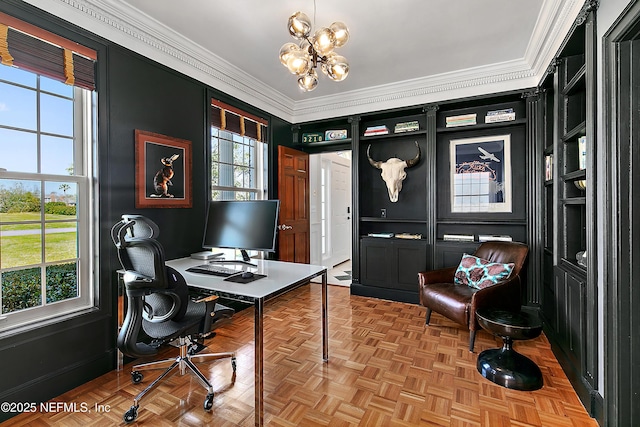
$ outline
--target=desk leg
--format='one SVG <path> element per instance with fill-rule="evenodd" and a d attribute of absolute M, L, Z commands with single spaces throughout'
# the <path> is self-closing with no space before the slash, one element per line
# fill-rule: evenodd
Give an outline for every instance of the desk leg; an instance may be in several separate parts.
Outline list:
<path fill-rule="evenodd" d="M 254 323 L 255 351 L 255 418 L 255 425 L 261 427 L 262 427 L 264 423 L 263 380 L 263 319 L 264 299 L 260 298 L 255 300 L 255 319 Z"/>
<path fill-rule="evenodd" d="M 322 328 L 323 334 L 322 338 L 323 342 L 323 361 L 328 363 L 328 324 L 327 301 L 327 274 L 326 269 L 322 276 Z"/>

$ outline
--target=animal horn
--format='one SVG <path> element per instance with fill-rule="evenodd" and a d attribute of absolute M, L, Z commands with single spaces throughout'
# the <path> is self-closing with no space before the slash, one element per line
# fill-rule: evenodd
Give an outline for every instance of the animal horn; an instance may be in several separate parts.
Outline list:
<path fill-rule="evenodd" d="M 408 160 L 406 160 L 407 168 L 413 167 L 414 166 L 419 162 L 421 154 L 420 148 L 417 142 L 418 141 L 415 141 L 415 145 L 416 145 L 418 151 L 416 156 L 412 159 Z"/>
<path fill-rule="evenodd" d="M 373 160 L 370 156 L 370 149 L 371 145 L 370 143 L 367 149 L 367 156 L 370 164 L 374 167 L 378 169 L 382 168 L 381 167 L 381 163 L 383 162 Z"/>

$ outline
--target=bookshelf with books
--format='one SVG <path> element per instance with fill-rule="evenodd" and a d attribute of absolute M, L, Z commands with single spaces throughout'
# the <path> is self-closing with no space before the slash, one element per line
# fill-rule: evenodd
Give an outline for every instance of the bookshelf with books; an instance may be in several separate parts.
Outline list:
<path fill-rule="evenodd" d="M 427 201 L 435 187 L 428 182 L 428 174 L 433 165 L 433 157 L 429 155 L 430 147 L 428 141 L 428 115 L 423 106 L 413 108 L 368 114 L 360 118 L 358 148 L 353 160 L 357 163 L 358 186 L 357 199 L 358 206 L 357 225 L 359 260 L 354 260 L 352 294 L 418 303 L 417 273 L 430 268 L 432 232 L 428 219 Z M 419 152 L 419 159 L 415 165 L 405 169 L 406 175 L 396 201 L 392 203 L 386 184 L 381 175 L 382 170 L 371 163 L 384 162 L 391 158 L 406 160 L 415 159 Z"/>
<path fill-rule="evenodd" d="M 592 395 L 597 385 L 597 278 L 594 266 L 596 257 L 594 192 L 595 172 L 593 159 L 595 127 L 595 42 L 596 38 L 595 13 L 597 2 L 587 1 L 540 85 L 541 105 L 545 113 L 541 114 L 544 142 L 539 153 L 544 170 L 541 175 L 544 206 L 542 210 L 543 217 L 541 222 L 543 229 L 541 307 L 545 330 L 554 351 L 586 408 L 591 411 Z"/>
<path fill-rule="evenodd" d="M 438 188 L 435 206 L 434 247 L 432 262 L 436 268 L 450 267 L 457 264 L 464 253 L 473 253 L 482 242 L 493 240 L 528 242 L 527 205 L 528 186 L 527 181 L 527 140 L 526 127 L 528 119 L 526 105 L 522 92 L 502 94 L 494 97 L 473 99 L 441 106 L 436 118 L 436 179 Z M 502 185 L 505 181 L 498 182 L 497 177 L 507 175 L 511 181 L 511 191 L 505 189 L 499 197 L 494 190 L 481 191 L 479 186 L 460 184 L 459 177 L 470 177 L 481 181 L 487 175 L 487 185 Z M 482 141 L 493 141 L 494 136 L 496 141 L 502 138 L 510 142 L 498 143 L 495 147 L 509 146 L 509 152 L 503 150 L 501 159 L 494 159 L 482 145 Z M 492 201 L 499 201 L 498 197 L 510 199 L 511 207 L 500 211 L 491 206 Z M 526 270 L 523 274 L 523 295 L 527 281 Z M 510 172 L 503 167 L 507 162 L 510 167 Z"/>

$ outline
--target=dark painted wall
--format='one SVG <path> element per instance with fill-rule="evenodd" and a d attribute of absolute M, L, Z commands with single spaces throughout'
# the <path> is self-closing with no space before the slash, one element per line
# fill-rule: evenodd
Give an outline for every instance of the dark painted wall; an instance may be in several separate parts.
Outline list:
<path fill-rule="evenodd" d="M 208 100 L 213 96 L 270 121 L 270 141 L 291 142 L 290 123 L 272 117 L 192 79 L 119 46 L 89 33 L 17 0 L 3 0 L 0 4 L 1 11 L 98 50 L 98 70 L 97 75 L 99 144 L 97 155 L 98 171 L 99 267 L 98 304 L 94 309 L 48 326 L 0 337 L 0 402 L 36 402 L 48 400 L 115 368 L 116 310 L 116 270 L 120 267 L 109 233 L 111 226 L 124 213 L 138 213 L 150 217 L 160 226 L 160 239 L 168 258 L 182 256 L 200 250 L 208 190 L 208 141 L 209 135 Z M 193 150 L 192 179 L 193 208 L 135 209 L 135 128 L 191 141 Z M 0 413 L 0 422 L 15 414 Z M 270 181 L 275 183 L 275 174 L 270 172 Z M 277 137 L 273 138 L 273 128 L 277 131 Z M 273 160 L 273 149 L 269 156 Z"/>
<path fill-rule="evenodd" d="M 52 398 L 103 373 L 113 369 L 115 360 L 114 344 L 116 327 L 114 319 L 112 283 L 113 267 L 108 240 L 109 225 L 102 221 L 99 232 L 100 261 L 99 270 L 99 285 L 97 289 L 97 306 L 80 314 L 61 319 L 51 325 L 33 328 L 26 331 L 0 335 L 0 402 L 38 402 Z M 16 0 L 7 0 L 0 3 L 0 10 L 50 31 L 69 38 L 97 50 L 100 58 L 106 57 L 108 50 L 98 39 Z M 108 115 L 106 107 L 107 96 L 101 96 L 99 101 L 100 120 L 99 139 L 107 143 L 109 131 L 106 122 Z M 108 158 L 105 154 L 107 144 L 98 151 L 99 166 L 103 173 L 100 177 L 103 195 L 107 195 L 108 177 L 107 170 Z M 101 60 L 98 64 L 98 92 L 104 94 L 106 86 L 106 62 Z M 108 212 L 109 201 L 105 198 L 100 204 L 97 213 L 101 219 L 110 220 L 112 216 Z M 16 414 L 1 412 L 0 421 Z"/>
<path fill-rule="evenodd" d="M 112 224 L 117 221 L 122 213 L 138 213 L 149 217 L 157 223 L 161 231 L 159 239 L 165 248 L 166 256 L 170 258 L 200 250 L 207 197 L 207 134 L 206 130 L 207 116 L 207 89 L 202 85 L 117 46 L 110 46 L 108 60 L 108 78 L 109 144 L 104 148 L 109 161 L 107 167 L 109 175 L 105 192 L 100 191 L 110 202 L 108 223 Z M 134 134 L 136 129 L 148 131 L 191 141 L 193 154 L 192 171 L 193 208 L 135 209 L 135 169 Z"/>

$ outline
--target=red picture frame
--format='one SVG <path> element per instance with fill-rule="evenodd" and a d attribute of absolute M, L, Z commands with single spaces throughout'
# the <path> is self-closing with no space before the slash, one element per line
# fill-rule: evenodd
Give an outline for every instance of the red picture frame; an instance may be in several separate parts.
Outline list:
<path fill-rule="evenodd" d="M 135 129 L 135 204 L 136 208 L 192 208 L 192 141 L 167 136 L 151 132 Z"/>

